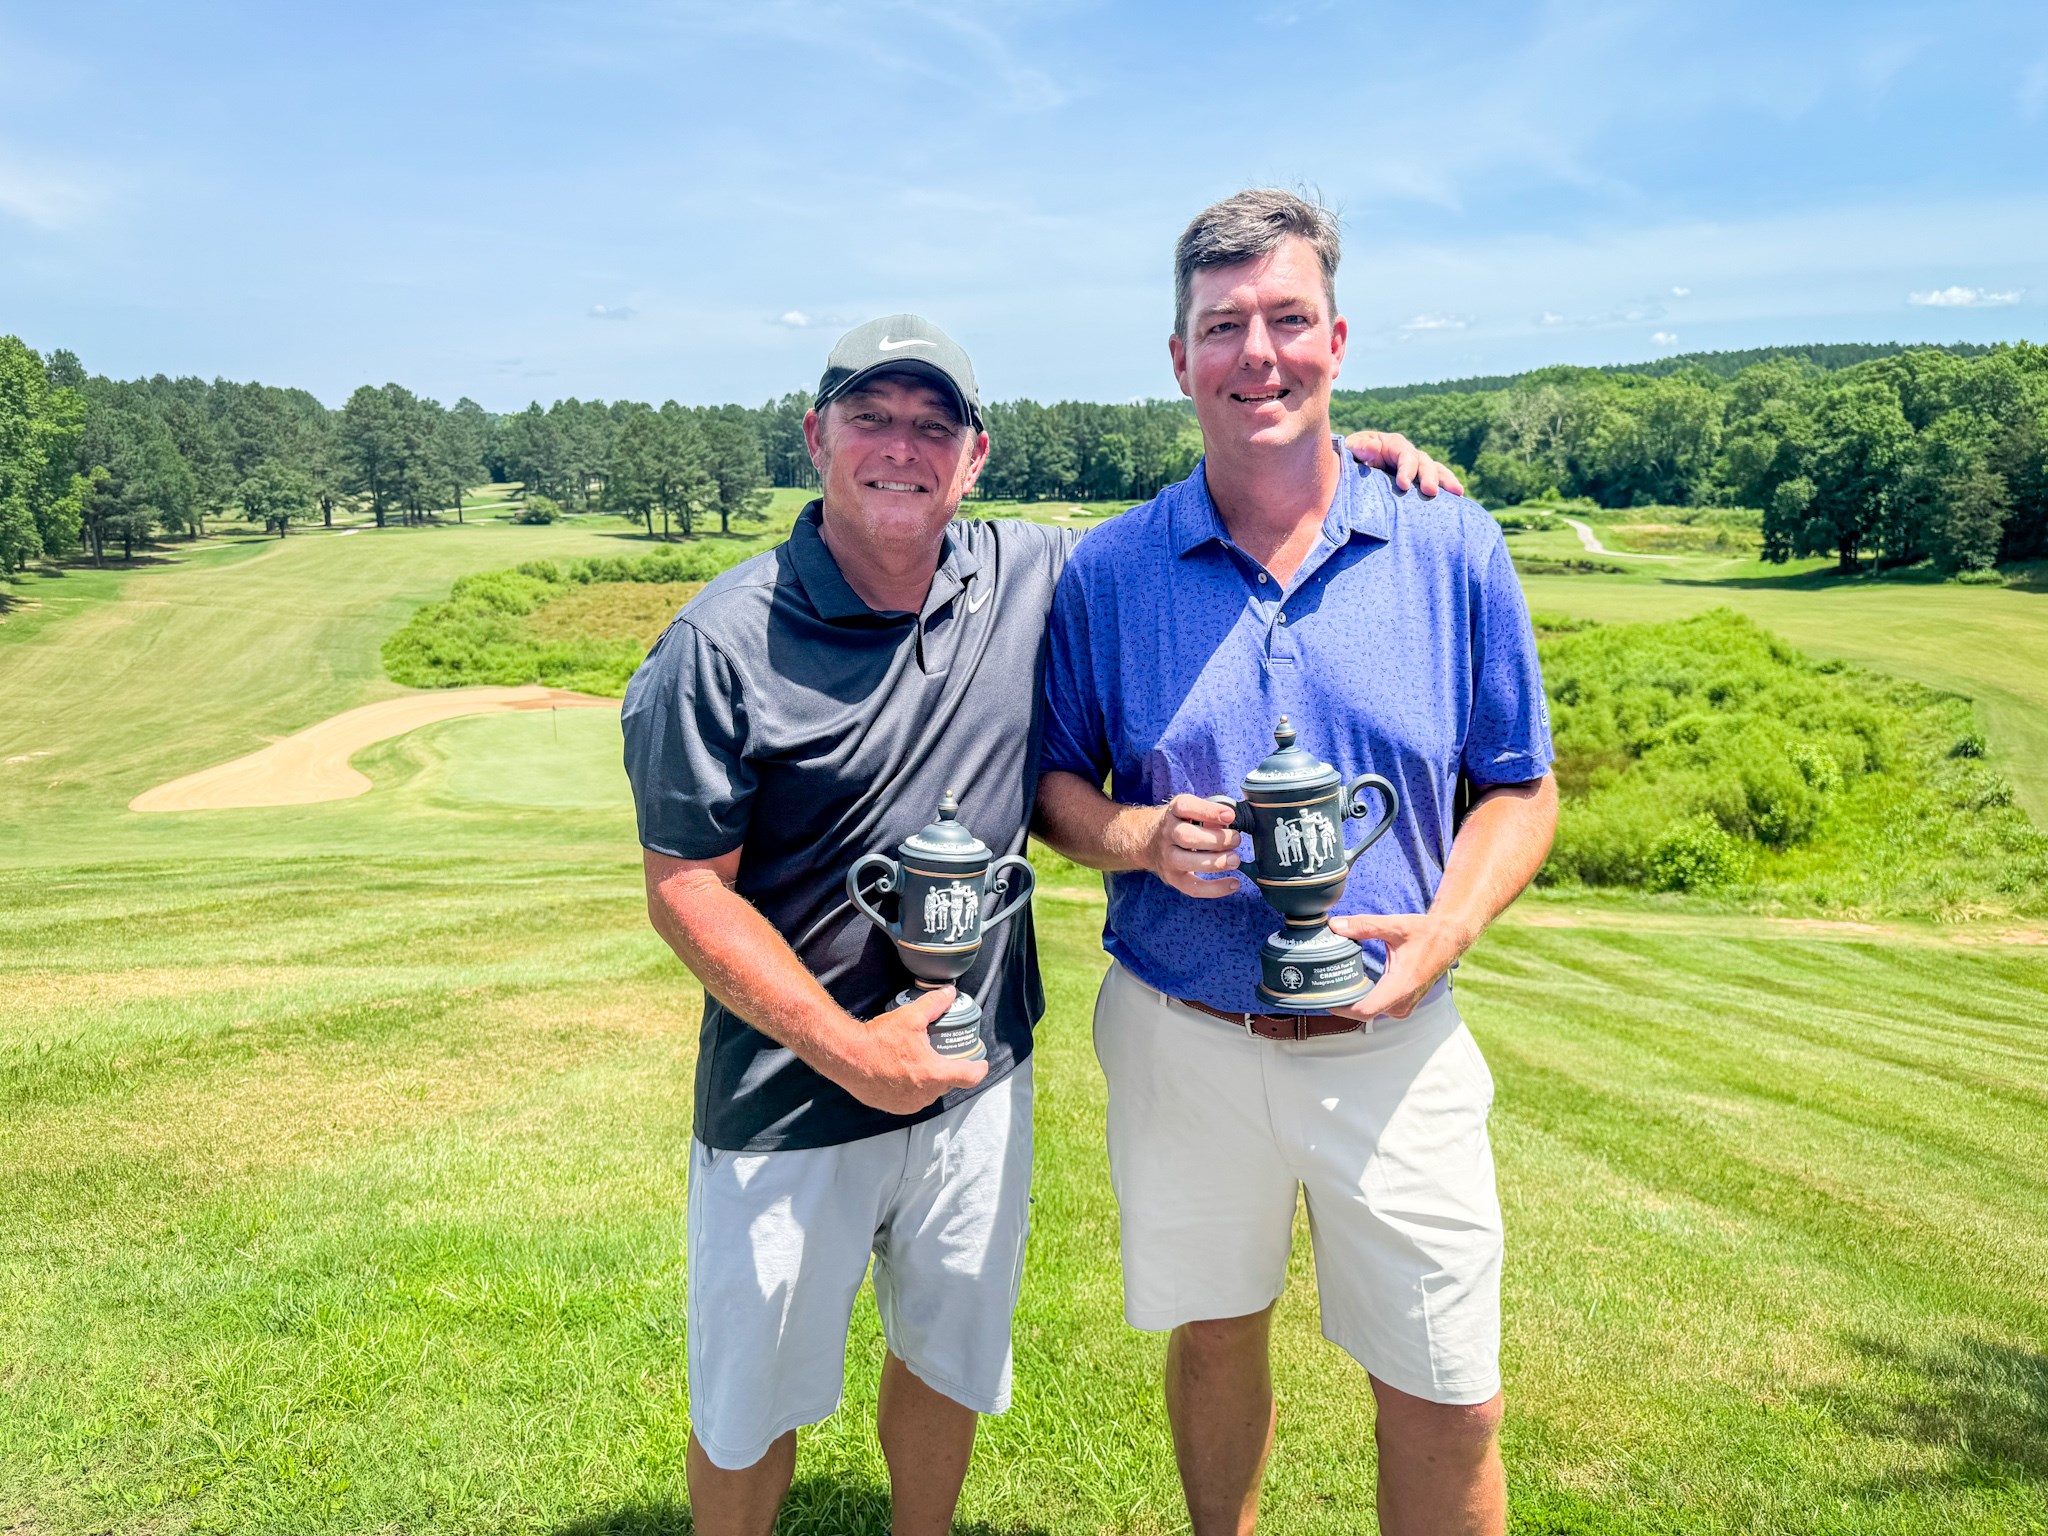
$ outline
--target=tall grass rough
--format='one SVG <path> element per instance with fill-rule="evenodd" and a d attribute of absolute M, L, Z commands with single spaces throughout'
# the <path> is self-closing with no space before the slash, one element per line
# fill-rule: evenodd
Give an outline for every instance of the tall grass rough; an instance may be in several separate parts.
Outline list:
<path fill-rule="evenodd" d="M 1659 890 L 1719 890 L 1748 899 L 1878 913 L 1950 916 L 1986 911 L 2048 911 L 2048 841 L 2013 804 L 2012 784 L 1983 761 L 1984 744 L 1967 699 L 1833 662 L 1813 662 L 1754 623 L 1726 609 L 1676 623 L 1575 626 L 1570 632 L 1540 631 L 1563 803 L 1557 845 L 1541 878 L 1547 883 Z"/>
<path fill-rule="evenodd" d="M 706 581 L 754 550 L 746 545 L 665 550 L 645 556 L 526 561 L 514 568 L 459 577 L 445 601 L 426 605 L 383 644 L 382 657 L 387 674 L 403 685 L 427 688 L 538 683 L 612 697 L 620 696 L 646 651 L 640 641 L 627 637 L 545 633 L 524 621 L 550 601 L 579 587 L 608 583 L 681 583 Z"/>

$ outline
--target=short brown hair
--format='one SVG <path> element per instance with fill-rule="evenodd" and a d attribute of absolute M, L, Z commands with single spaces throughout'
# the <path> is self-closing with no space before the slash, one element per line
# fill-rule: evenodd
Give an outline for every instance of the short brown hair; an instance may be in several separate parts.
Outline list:
<path fill-rule="evenodd" d="M 1342 255 L 1336 218 L 1318 202 L 1281 189 L 1252 187 L 1203 209 L 1188 225 L 1177 242 L 1175 256 L 1176 314 L 1174 332 L 1185 340 L 1193 274 L 1200 268 L 1235 266 L 1269 254 L 1290 236 L 1304 239 L 1314 248 L 1323 272 L 1327 302 L 1332 316 L 1336 311 L 1335 276 Z"/>

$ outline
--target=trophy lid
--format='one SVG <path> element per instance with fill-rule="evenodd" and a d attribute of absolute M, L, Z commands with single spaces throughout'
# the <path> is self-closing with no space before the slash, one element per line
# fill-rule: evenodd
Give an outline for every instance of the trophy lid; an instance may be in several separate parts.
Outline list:
<path fill-rule="evenodd" d="M 1243 788 L 1249 798 L 1255 790 L 1270 794 L 1282 791 L 1299 793 L 1320 791 L 1341 782 L 1337 770 L 1295 745 L 1296 734 L 1288 717 L 1282 714 L 1274 730 L 1276 749 L 1248 774 Z"/>
<path fill-rule="evenodd" d="M 937 859 L 965 866 L 988 863 L 992 851 L 958 820 L 958 806 L 954 793 L 949 790 L 942 795 L 935 820 L 904 841 L 898 853 L 905 858 L 914 855 L 928 860 Z"/>

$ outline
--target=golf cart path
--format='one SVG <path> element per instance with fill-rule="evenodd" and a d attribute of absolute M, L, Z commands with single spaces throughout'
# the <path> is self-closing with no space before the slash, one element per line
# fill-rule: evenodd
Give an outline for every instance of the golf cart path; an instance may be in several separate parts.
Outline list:
<path fill-rule="evenodd" d="M 1573 529 L 1584 549 L 1590 553 L 1606 555 L 1615 558 L 1657 560 L 1675 560 L 1682 557 L 1671 555 L 1628 552 L 1609 549 L 1600 540 L 1590 525 L 1580 520 L 1564 517 L 1563 521 Z"/>
<path fill-rule="evenodd" d="M 149 789 L 130 802 L 129 809 L 139 812 L 167 812 L 308 804 L 350 798 L 368 792 L 373 782 L 349 764 L 352 756 L 367 747 L 439 721 L 476 714 L 569 707 L 619 708 L 619 700 L 534 685 L 420 691 L 351 709 L 244 756 Z"/>

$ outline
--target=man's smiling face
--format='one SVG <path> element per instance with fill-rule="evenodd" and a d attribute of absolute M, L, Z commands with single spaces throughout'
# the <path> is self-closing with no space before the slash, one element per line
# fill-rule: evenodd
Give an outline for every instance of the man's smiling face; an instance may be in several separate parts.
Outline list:
<path fill-rule="evenodd" d="M 950 394 L 912 374 L 882 374 L 867 379 L 829 403 L 822 418 L 815 410 L 806 417 L 805 432 L 821 481 L 827 518 L 844 530 L 881 543 L 916 542 L 944 527 L 974 483 L 987 457 L 988 438 L 960 419 Z"/>
<path fill-rule="evenodd" d="M 1235 445 L 1274 449 L 1329 430 L 1330 395 L 1344 355 L 1348 327 L 1330 308 L 1324 274 L 1315 250 L 1305 239 L 1290 237 L 1267 255 L 1242 264 L 1199 269 L 1192 275 L 1184 333 L 1169 340 L 1176 380 L 1193 403 L 1209 452 Z"/>

